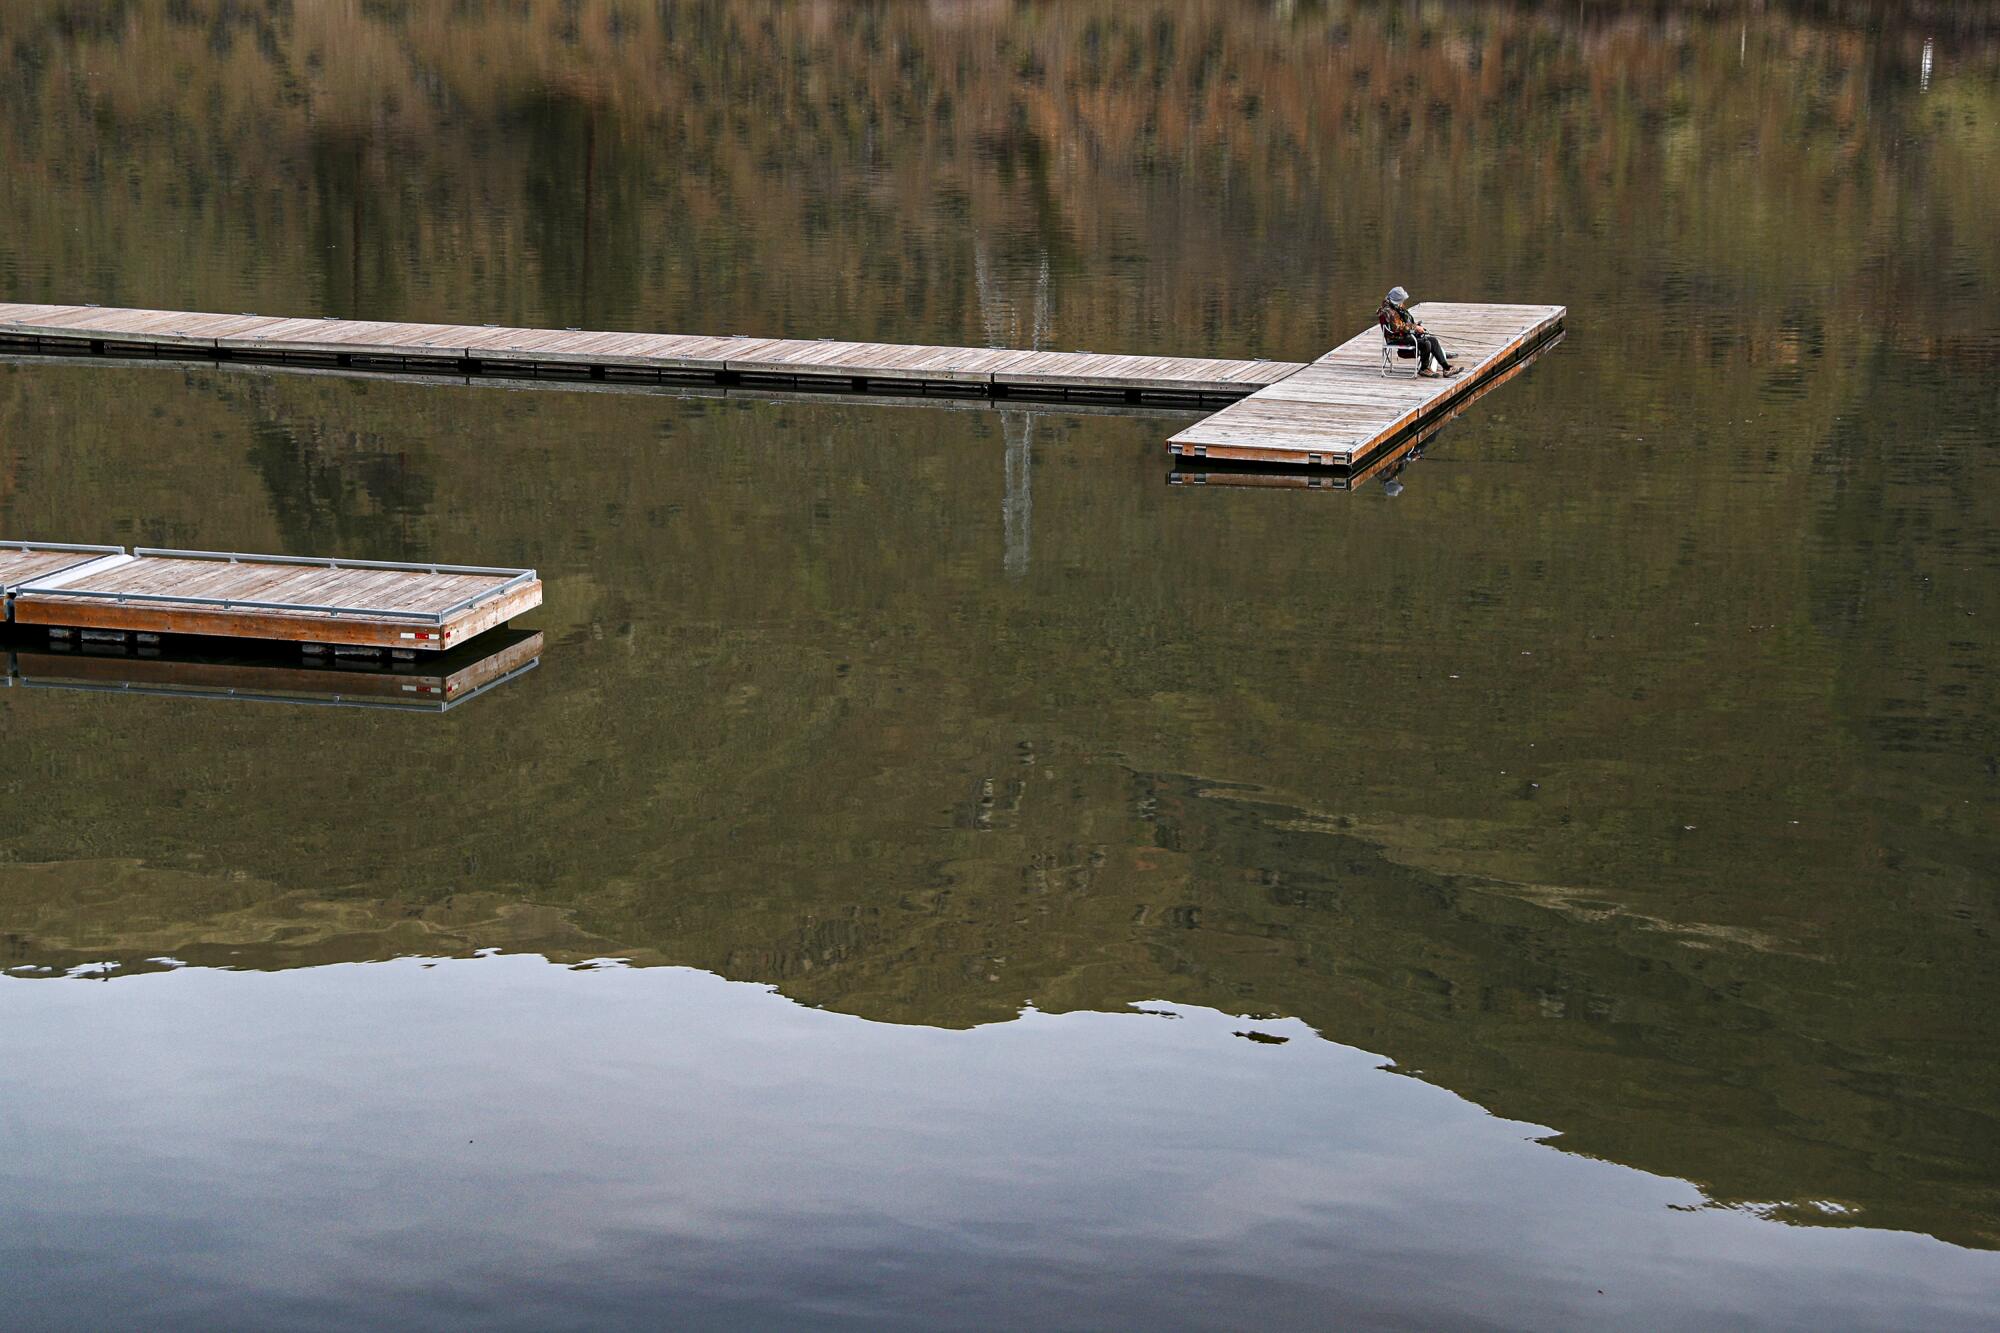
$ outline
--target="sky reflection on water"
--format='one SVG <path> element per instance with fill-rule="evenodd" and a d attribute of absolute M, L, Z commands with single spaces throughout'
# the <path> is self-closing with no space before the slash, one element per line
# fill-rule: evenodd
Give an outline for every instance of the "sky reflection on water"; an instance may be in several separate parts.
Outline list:
<path fill-rule="evenodd" d="M 7 981 L 0 1173 L 0 1274 L 18 1319 L 213 1325 L 256 1311 L 260 1326 L 346 1322 L 559 1327 L 603 1323 L 1093 1327 L 1108 1323 L 1219 1327 L 1342 1322 L 1419 1327 L 1638 1321 L 1650 1327 L 1981 1325 L 2000 1260 L 1908 1234 L 1769 1225 L 1739 1210 L 1711 1210 L 1683 1183 L 1552 1150 L 1540 1128 L 1498 1118 L 1294 1023 L 1155 1004 L 1142 1013 L 1038 1015 L 959 1032 L 873 1023 L 792 1004 L 764 989 L 681 969 L 565 968 L 515 956 L 329 967 L 264 975 L 190 968 L 118 983 Z M 1293 1039 L 1254 1044 L 1243 1030 Z"/>

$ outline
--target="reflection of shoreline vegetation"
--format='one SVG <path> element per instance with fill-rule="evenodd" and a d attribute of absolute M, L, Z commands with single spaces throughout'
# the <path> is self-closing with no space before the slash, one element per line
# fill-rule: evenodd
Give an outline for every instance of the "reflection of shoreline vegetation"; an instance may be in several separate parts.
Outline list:
<path fill-rule="evenodd" d="M 998 421 L 836 405 L 716 405 L 227 372 L 60 364 L 0 374 L 0 422 L 27 483 L 0 525 L 41 535 L 82 513 L 138 516 L 144 538 L 251 549 L 387 539 L 391 554 L 536 562 L 550 580 L 547 669 L 429 729 L 240 709 L 188 719 L 156 701 L 0 697 L 9 828 L 0 838 L 0 930 L 13 964 L 174 955 L 204 965 L 277 966 L 491 947 L 690 964 L 872 1018 L 947 1026 L 1004 1019 L 1026 997 L 1045 1008 L 1107 1008 L 1150 997 L 1293 1014 L 1509 1116 L 1559 1128 L 1564 1147 L 1698 1180 L 1718 1199 L 1834 1198 L 1861 1211 L 1813 1221 L 1906 1227 L 1993 1245 L 1990 1023 L 1981 777 L 1956 767 L 1986 724 L 1930 603 L 1850 595 L 1889 576 L 1870 553 L 1887 540 L 1945 578 L 1918 534 L 1851 534 L 1774 559 L 1771 526 L 1906 523 L 1936 499 L 1923 477 L 1873 477 L 1883 421 L 1925 422 L 1921 404 L 1872 393 L 1851 442 L 1807 412 L 1773 436 L 1787 461 L 1831 429 L 1837 490 L 1804 465 L 1711 496 L 1709 473 L 1634 468 L 1629 452 L 1577 457 L 1561 509 L 1537 507 L 1535 469 L 1450 468 L 1429 482 L 1443 511 L 1422 550 L 1401 547 L 1383 509 L 1352 505 L 1302 528 L 1293 509 L 1202 504 L 1097 459 L 1159 448 L 1147 422 L 1046 422 L 1035 563 L 1022 583 L 1000 581 Z M 1526 448 L 1572 383 L 1537 367 L 1469 454 Z M 1144 774 L 1167 761 L 1260 782 L 1254 793 Z M 1300 583 L 1265 561 L 1278 545 L 1343 581 Z M 1194 568 L 1154 562 L 1163 540 L 1211 553 Z M 276 502 L 306 470 L 324 513 Z M 1721 403 L 1755 402 L 1754 370 L 1716 386 Z M 1928 732 L 1884 732 L 1921 704 Z M 1619 559 L 1573 559 L 1617 534 Z M 1832 397 L 1856 372 L 1819 364 Z M 1945 484 L 1978 495 L 1978 470 Z"/>
<path fill-rule="evenodd" d="M 0 867 L 0 908 L 11 934 L 1 967 L 119 964 L 110 977 L 157 969 L 163 956 L 185 965 L 261 969 L 505 949 L 572 963 L 613 956 L 638 965 L 687 965 L 770 985 L 800 1001 L 883 1021 L 962 1027 L 1008 1019 L 1025 1000 L 1043 1011 L 1110 1010 L 1153 999 L 1302 1017 L 1332 1040 L 1393 1054 L 1399 1065 L 1508 1117 L 1559 1127 L 1558 1147 L 1694 1181 L 1721 1204 L 1755 1203 L 1777 1221 L 1929 1231 L 1959 1244 L 2000 1248 L 1989 1153 L 1966 1158 L 1995 1089 L 1966 1079 L 1949 1048 L 1916 1048 L 1877 1015 L 1876 999 L 1828 982 L 1824 961 L 1743 950 L 1727 931 L 1610 918 L 1504 885 L 1425 875 L 1396 866 L 1371 845 L 1279 807 L 1207 794 L 1195 781 L 1128 775 L 1132 833 L 1151 825 L 1152 842 L 1027 857 L 1018 885 L 980 880 L 980 865 L 940 862 L 929 885 L 853 906 L 744 892 L 738 881 L 676 887 L 670 897 L 612 883 L 560 907 L 484 892 L 389 898 L 318 894 L 105 863 Z M 1878 1158 L 1880 1094 L 1856 1068 L 1892 1055 L 1898 1067 L 1899 1153 L 1950 1168 L 1945 1182 L 1885 1168 Z M 1764 1203 L 1779 1198 L 1835 1201 L 1839 1209 Z"/>
<path fill-rule="evenodd" d="M 1328 311 L 1372 303 L 1384 268 L 1414 267 L 1432 289 L 1474 297 L 1563 297 L 1580 316 L 1662 297 L 1726 311 L 1702 337 L 1795 354 L 1801 340 L 1943 339 L 1984 326 L 1985 308 L 1927 286 L 1937 265 L 2000 266 L 1984 195 L 2000 110 L 1993 72 L 2000 37 L 1954 8 L 1950 76 L 1918 96 L 1919 29 L 1879 30 L 1880 8 L 1828 6 L 1832 22 L 1765 9 L 1739 23 L 1728 8 L 1570 7 L 1332 5 L 1250 13 L 1235 5 L 893 8 L 588 4 L 479 10 L 330 3 L 291 7 L 29 4 L 0 29 L 7 218 L 0 255 L 13 297 L 201 307 L 228 299 L 275 311 L 958 340 L 974 336 L 970 236 L 1015 236 L 1056 260 L 1064 335 L 1108 349 L 1315 354 L 1350 323 Z M 1801 319 L 1833 287 L 1856 317 L 1825 327 Z"/>

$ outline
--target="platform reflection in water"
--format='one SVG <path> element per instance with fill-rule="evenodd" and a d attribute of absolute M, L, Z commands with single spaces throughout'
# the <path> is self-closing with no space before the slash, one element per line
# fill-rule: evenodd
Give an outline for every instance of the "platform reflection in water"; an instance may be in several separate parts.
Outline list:
<path fill-rule="evenodd" d="M 316 659 L 278 653 L 248 654 L 215 640 L 174 640 L 159 648 L 93 643 L 67 647 L 30 631 L 17 631 L 0 641 L 5 666 L 0 685 L 10 687 L 434 713 L 448 712 L 539 667 L 544 639 L 540 632 L 502 628 L 459 647 L 417 660 L 339 657 Z"/>

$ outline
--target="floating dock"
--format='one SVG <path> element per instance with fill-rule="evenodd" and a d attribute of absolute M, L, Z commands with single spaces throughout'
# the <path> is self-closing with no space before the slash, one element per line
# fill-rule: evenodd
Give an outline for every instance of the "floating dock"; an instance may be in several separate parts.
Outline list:
<path fill-rule="evenodd" d="M 542 585 L 534 570 L 139 548 L 132 550 L 0 542 L 0 585 L 4 585 L 5 619 L 18 625 L 47 627 L 54 638 L 77 634 L 96 639 L 174 634 L 300 643 L 311 650 L 414 653 L 446 651 L 541 604 Z"/>
<path fill-rule="evenodd" d="M 1108 397 L 1129 401 L 1223 402 L 1238 399 L 1302 369 L 1300 363 L 723 336 L 520 328 L 234 315 L 87 306 L 0 304 L 0 342 L 31 350 L 70 350 L 92 354 L 319 364 L 349 369 L 420 370 L 459 374 L 765 385 L 838 391 L 912 389 L 995 397 Z"/>
<path fill-rule="evenodd" d="M 1304 368 L 1187 427 L 1169 440 L 1169 452 L 1184 458 L 1207 458 L 1293 466 L 1349 468 L 1441 417 L 1562 331 L 1566 310 L 1560 306 L 1428 303 L 1411 307 L 1416 318 L 1443 343 L 1461 373 L 1450 379 L 1417 378 L 1414 360 L 1392 359 L 1385 373 L 1381 330 L 1373 326 Z"/>
<path fill-rule="evenodd" d="M 0 304 L 0 348 L 36 352 L 329 367 L 344 372 L 720 386 L 838 393 L 1220 407 L 1172 437 L 1167 448 L 1176 456 L 1300 467 L 1349 469 L 1425 426 L 1560 332 L 1567 312 L 1560 306 L 1427 302 L 1412 311 L 1442 341 L 1463 373 L 1451 379 L 1418 379 L 1413 360 L 1383 358 L 1380 329 L 1371 327 L 1312 363 L 1125 355 L 809 340 L 295 318 L 80 306 Z"/>

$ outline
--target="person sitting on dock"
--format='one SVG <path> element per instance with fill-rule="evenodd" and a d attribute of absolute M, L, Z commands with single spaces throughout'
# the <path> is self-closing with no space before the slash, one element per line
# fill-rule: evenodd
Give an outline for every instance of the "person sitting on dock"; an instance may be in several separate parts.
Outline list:
<path fill-rule="evenodd" d="M 1410 297 L 1405 288 L 1397 286 L 1390 290 L 1378 311 L 1378 322 L 1383 330 L 1385 341 L 1391 346 L 1416 348 L 1419 358 L 1418 376 L 1427 378 L 1448 377 L 1458 374 L 1458 370 L 1450 365 L 1445 351 L 1436 336 L 1428 333 L 1409 311 Z M 1434 359 L 1438 369 L 1430 369 Z"/>

